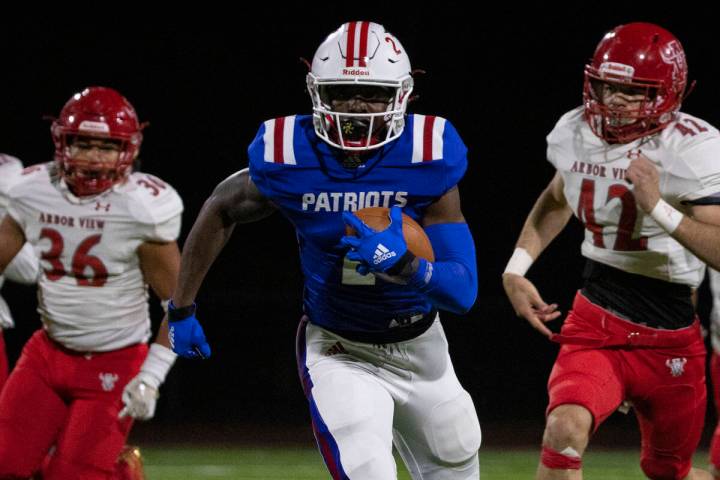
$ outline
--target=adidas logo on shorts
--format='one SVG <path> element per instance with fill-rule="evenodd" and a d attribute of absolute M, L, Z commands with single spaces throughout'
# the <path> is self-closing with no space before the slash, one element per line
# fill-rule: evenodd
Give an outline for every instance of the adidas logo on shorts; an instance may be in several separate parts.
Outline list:
<path fill-rule="evenodd" d="M 388 259 L 396 256 L 396 251 L 391 251 L 386 247 L 382 244 L 378 244 L 375 251 L 373 259 L 373 263 L 376 265 Z"/>

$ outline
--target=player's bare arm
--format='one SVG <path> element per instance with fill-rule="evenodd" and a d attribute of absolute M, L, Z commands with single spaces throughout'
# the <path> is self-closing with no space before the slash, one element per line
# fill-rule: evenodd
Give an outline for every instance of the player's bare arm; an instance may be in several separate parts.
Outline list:
<path fill-rule="evenodd" d="M 192 303 L 209 268 L 228 240 L 236 224 L 253 222 L 265 218 L 274 212 L 275 208 L 259 191 L 250 178 L 249 171 L 245 169 L 232 175 L 220 183 L 205 203 L 184 245 L 178 283 L 172 302 L 179 307 L 188 305 Z"/>
<path fill-rule="evenodd" d="M 455 186 L 448 191 L 427 208 L 421 224 L 425 227 L 435 224 L 444 223 L 464 223 L 465 219 L 462 213 L 458 186 Z"/>
<path fill-rule="evenodd" d="M 25 236 L 22 230 L 15 220 L 7 214 L 0 224 L 0 275 L 16 255 L 22 248 L 25 241 Z"/>
<path fill-rule="evenodd" d="M 689 215 L 684 218 L 672 236 L 702 260 L 714 269 L 720 268 L 720 244 L 717 239 L 720 239 L 720 205 L 693 205 L 689 210 Z"/>
<path fill-rule="evenodd" d="M 720 205 L 691 205 L 684 216 L 680 217 L 680 212 L 668 209 L 668 215 L 675 216 L 680 220 L 675 229 L 668 233 L 679 242 L 704 262 L 715 269 L 720 268 L 720 216 Z M 634 193 L 637 204 L 650 216 L 661 199 L 659 187 L 659 175 L 655 166 L 647 157 L 642 155 L 632 161 L 626 173 L 628 179 L 634 186 Z"/>
<path fill-rule="evenodd" d="M 161 324 L 157 335 L 139 372 L 124 388 L 122 398 L 124 407 L 119 415 L 120 419 L 127 416 L 142 420 L 147 420 L 153 417 L 159 388 L 174 363 L 176 356 L 172 351 L 169 336 L 168 319 L 164 318 Z M 138 247 L 137 252 L 145 281 L 162 301 L 170 298 L 177 281 L 180 262 L 180 254 L 177 242 L 145 242 Z"/>
<path fill-rule="evenodd" d="M 526 250 L 536 260 L 542 252 L 564 228 L 572 215 L 572 211 L 563 193 L 564 183 L 561 175 L 557 173 L 539 197 L 527 218 L 520 235 L 516 246 Z"/>
<path fill-rule="evenodd" d="M 550 183 L 540 195 L 527 218 L 515 247 L 524 249 L 534 261 L 547 246 L 564 228 L 572 215 L 572 211 L 567 202 L 563 193 L 563 181 L 560 174 L 556 173 Z M 553 334 L 544 324 L 559 317 L 561 313 L 555 304 L 548 305 L 542 298 L 534 285 L 527 279 L 520 275 L 512 273 L 503 273 L 503 284 L 507 295 L 517 315 L 523 317 L 536 329 L 545 336 L 549 337 Z"/>
<path fill-rule="evenodd" d="M 153 242 L 145 242 L 139 246 L 137 252 L 145 280 L 161 300 L 167 300 L 171 297 L 177 281 L 180 264 L 180 253 L 176 242 L 157 243 Z M 158 332 L 155 342 L 169 348 L 167 319 L 164 319 Z"/>

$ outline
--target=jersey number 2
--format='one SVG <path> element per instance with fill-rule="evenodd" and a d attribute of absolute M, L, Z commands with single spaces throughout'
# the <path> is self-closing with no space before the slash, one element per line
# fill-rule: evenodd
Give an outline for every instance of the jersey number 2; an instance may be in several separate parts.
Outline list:
<path fill-rule="evenodd" d="M 613 249 L 617 251 L 634 251 L 647 250 L 647 237 L 643 236 L 633 238 L 637 216 L 637 207 L 633 193 L 623 184 L 613 184 L 608 189 L 606 204 L 619 197 L 621 204 L 621 213 L 617 228 L 617 233 Z M 594 207 L 595 187 L 595 181 L 590 179 L 583 179 L 577 213 L 578 217 L 584 222 L 586 227 L 593 235 L 593 244 L 600 248 L 607 248 L 604 243 L 602 231 L 602 226 L 596 223 Z"/>
<path fill-rule="evenodd" d="M 84 239 L 77 248 L 72 258 L 72 272 L 79 286 L 101 287 L 106 283 L 108 274 L 105 266 L 100 258 L 89 254 L 90 250 L 101 241 L 101 234 L 95 234 Z M 40 237 L 50 240 L 51 244 L 50 249 L 42 253 L 41 258 L 49 262 L 52 268 L 44 270 L 47 278 L 52 281 L 56 281 L 68 274 L 67 273 L 60 259 L 64 246 L 63 236 L 57 230 L 45 227 L 41 230 Z M 90 277 L 85 274 L 87 267 L 94 271 Z"/>

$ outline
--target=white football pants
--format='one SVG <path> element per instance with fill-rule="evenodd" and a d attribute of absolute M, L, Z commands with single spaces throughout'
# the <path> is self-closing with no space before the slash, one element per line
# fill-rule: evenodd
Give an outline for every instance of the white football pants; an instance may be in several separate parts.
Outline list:
<path fill-rule="evenodd" d="M 481 442 L 480 426 L 472 400 L 457 379 L 449 356 L 447 340 L 438 318 L 432 326 L 419 337 L 407 341 L 382 345 L 353 342 L 303 320 L 298 331 L 298 364 L 304 390 L 309 403 L 315 436 L 320 450 L 334 480 L 390 480 L 398 478 L 392 451 L 393 442 L 414 480 L 475 480 L 479 478 L 478 450 Z"/>

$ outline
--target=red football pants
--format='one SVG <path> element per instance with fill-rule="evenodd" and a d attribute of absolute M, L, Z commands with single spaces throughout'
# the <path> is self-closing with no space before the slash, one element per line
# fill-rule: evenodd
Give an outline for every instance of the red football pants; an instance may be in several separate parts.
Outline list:
<path fill-rule="evenodd" d="M 720 417 L 720 356 L 715 352 L 713 352 L 711 357 L 710 366 L 710 372 L 713 389 L 715 407 L 719 419 Z M 712 438 L 710 450 L 710 461 L 715 468 L 720 468 L 720 421 L 719 421 Z"/>
<path fill-rule="evenodd" d="M 562 404 L 576 404 L 587 408 L 593 416 L 595 430 L 626 399 L 632 401 L 640 426 L 642 439 L 641 464 L 644 472 L 651 478 L 685 478 L 690 468 L 692 455 L 699 441 L 703 425 L 706 401 L 705 374 L 705 349 L 698 323 L 686 328 L 673 331 L 653 329 L 624 320 L 590 302 L 583 295 L 578 295 L 561 331 L 564 340 L 548 382 L 549 400 L 548 413 Z M 600 347 L 592 345 L 592 339 L 596 339 Z M 580 339 L 573 345 L 573 338 Z"/>
<path fill-rule="evenodd" d="M 122 407 L 121 396 L 124 387 L 138 371 L 147 354 L 147 345 L 141 344 L 110 352 L 83 354 L 69 351 L 49 339 L 41 329 L 27 343 L 0 396 L 0 479 L 13 478 L 28 478 L 39 469 L 51 446 L 55 445 L 56 449 L 44 472 L 44 480 L 107 480 L 112 478 L 115 462 L 124 444 L 132 424 L 130 419 L 119 420 L 117 416 Z"/>

